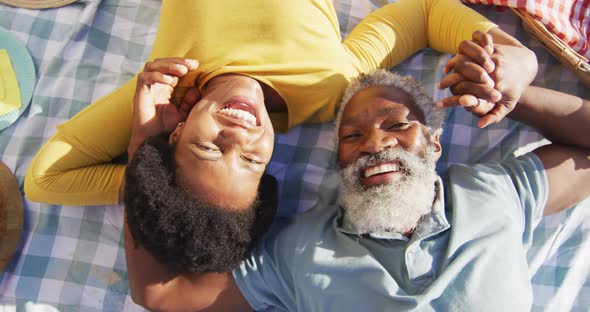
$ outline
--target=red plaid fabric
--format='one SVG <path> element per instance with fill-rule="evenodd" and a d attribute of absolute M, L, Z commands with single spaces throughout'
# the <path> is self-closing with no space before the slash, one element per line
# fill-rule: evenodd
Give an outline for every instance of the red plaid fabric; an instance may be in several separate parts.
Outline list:
<path fill-rule="evenodd" d="M 485 4 L 516 8 L 526 12 L 534 16 L 545 25 L 547 29 L 559 37 L 577 52 L 587 58 L 590 58 L 589 43 L 589 35 L 588 28 L 590 24 L 590 0 L 461 0 L 466 3 Z"/>

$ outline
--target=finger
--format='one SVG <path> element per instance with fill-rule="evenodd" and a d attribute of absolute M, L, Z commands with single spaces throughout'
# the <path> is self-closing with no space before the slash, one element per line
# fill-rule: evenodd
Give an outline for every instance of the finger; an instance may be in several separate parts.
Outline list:
<path fill-rule="evenodd" d="M 143 85 L 148 86 L 157 83 L 168 85 L 175 87 L 178 82 L 178 77 L 171 76 L 160 72 L 154 71 L 147 72 L 142 72 L 138 77 L 138 86 Z"/>
<path fill-rule="evenodd" d="M 150 97 L 149 86 L 147 85 L 140 85 L 137 89 L 134 98 L 134 105 L 133 114 L 134 124 L 143 124 L 147 121 L 154 119 L 156 114 L 154 106 L 149 104 L 152 102 Z"/>
<path fill-rule="evenodd" d="M 487 114 L 477 123 L 480 128 L 484 128 L 491 124 L 497 123 L 503 119 L 512 109 L 509 105 L 505 104 L 498 104 Z"/>
<path fill-rule="evenodd" d="M 496 116 L 492 114 L 488 114 L 481 117 L 477 124 L 478 127 L 483 129 L 484 128 L 492 124 L 496 123 Z"/>
<path fill-rule="evenodd" d="M 494 107 L 494 103 L 489 102 L 475 97 L 471 95 L 455 95 L 440 100 L 436 103 L 437 107 L 444 109 L 447 108 L 460 106 L 464 108 L 468 111 L 473 113 L 479 116 L 483 116 L 488 112 Z"/>
<path fill-rule="evenodd" d="M 482 67 L 489 73 L 494 71 L 495 66 L 490 57 L 490 55 L 484 48 L 480 46 L 474 41 L 465 40 L 460 43 L 458 51 L 459 51 L 459 54 L 462 54 L 469 58 L 471 61 Z"/>
<path fill-rule="evenodd" d="M 463 106 L 465 108 L 472 108 L 476 107 L 480 105 L 480 102 L 478 98 L 470 94 L 463 94 L 465 95 L 460 95 L 458 102 L 459 106 Z"/>
<path fill-rule="evenodd" d="M 454 72 L 463 76 L 467 80 L 476 83 L 484 84 L 494 88 L 495 82 L 491 77 L 489 73 L 485 71 L 482 67 L 466 59 L 463 59 L 458 61 L 455 67 Z"/>
<path fill-rule="evenodd" d="M 459 101 L 459 97 L 460 99 L 461 95 L 453 95 L 455 96 L 450 96 L 439 100 L 439 101 L 436 102 L 436 106 L 439 108 L 443 109 L 453 107 L 460 106 Z"/>
<path fill-rule="evenodd" d="M 185 65 L 176 63 L 169 59 L 161 59 L 163 60 L 158 60 L 146 63 L 144 68 L 144 72 L 159 72 L 164 73 L 169 75 L 180 76 L 178 77 L 185 75 L 189 70 Z"/>
<path fill-rule="evenodd" d="M 156 71 L 176 76 L 181 76 L 185 75 L 189 71 L 198 68 L 198 61 L 194 60 L 182 58 L 164 58 L 162 59 L 157 59 L 153 61 L 147 63 L 144 67 L 144 72 Z"/>
<path fill-rule="evenodd" d="M 199 64 L 197 60 L 188 58 L 175 57 L 172 57 L 168 58 L 157 58 L 152 61 L 157 63 L 162 62 L 171 62 L 177 64 L 183 65 L 187 67 L 191 70 L 195 69 L 197 68 Z"/>
<path fill-rule="evenodd" d="M 492 109 L 493 109 L 495 104 L 475 97 L 471 95 L 464 95 L 459 98 L 460 105 L 464 107 L 468 111 L 476 116 L 481 117 L 488 113 Z"/>
<path fill-rule="evenodd" d="M 479 98 L 493 103 L 497 102 L 501 100 L 502 96 L 501 92 L 487 85 L 483 84 L 474 83 L 469 81 L 463 81 L 451 87 L 451 92 L 456 95 L 470 94 L 477 98 Z"/>
<path fill-rule="evenodd" d="M 170 101 L 171 95 L 174 89 L 174 87 L 169 85 L 158 83 L 156 83 L 149 86 L 153 104 L 162 104 L 169 103 Z"/>
<path fill-rule="evenodd" d="M 472 35 L 472 39 L 490 55 L 494 52 L 493 40 L 492 36 L 488 33 L 487 33 L 480 31 L 475 31 Z"/>
<path fill-rule="evenodd" d="M 454 56 L 448 60 L 444 67 L 443 67 L 442 71 L 444 74 L 448 74 L 454 67 L 457 60 L 458 55 L 456 55 Z"/>
<path fill-rule="evenodd" d="M 438 88 L 442 90 L 453 86 L 465 80 L 464 76 L 461 75 L 457 73 L 453 73 L 444 77 L 439 84 Z"/>

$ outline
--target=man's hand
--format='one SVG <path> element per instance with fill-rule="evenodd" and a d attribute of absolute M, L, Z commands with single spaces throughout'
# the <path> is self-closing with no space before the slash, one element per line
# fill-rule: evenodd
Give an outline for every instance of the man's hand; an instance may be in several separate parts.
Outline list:
<path fill-rule="evenodd" d="M 189 112 L 199 99 L 200 95 L 196 87 L 189 89 L 185 95 L 181 104 L 177 106 L 171 103 L 172 94 L 180 78 L 198 67 L 198 61 L 182 58 L 163 58 L 146 63 L 144 70 L 138 77 L 136 91 L 134 98 L 134 110 L 132 134 L 128 148 L 128 158 L 131 160 L 138 146 L 147 138 L 156 135 L 173 131 L 176 126 L 187 118 Z"/>
<path fill-rule="evenodd" d="M 532 81 L 536 75 L 537 67 L 536 57 L 533 52 L 523 46 L 505 45 L 493 45 L 491 35 L 481 32 L 474 32 L 473 41 L 464 41 L 460 46 L 458 54 L 449 61 L 443 70 L 447 74 L 452 68 L 455 72 L 448 75 L 440 83 L 440 88 L 451 87 L 454 96 L 443 99 L 437 104 L 442 107 L 462 106 L 480 118 L 478 126 L 482 128 L 501 120 L 514 109 L 523 91 Z"/>

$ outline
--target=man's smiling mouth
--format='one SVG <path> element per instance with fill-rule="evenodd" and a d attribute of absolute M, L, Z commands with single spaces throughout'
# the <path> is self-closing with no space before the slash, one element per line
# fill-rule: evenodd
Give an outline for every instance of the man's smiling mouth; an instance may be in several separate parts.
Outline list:
<path fill-rule="evenodd" d="M 377 175 L 386 173 L 390 173 L 399 171 L 400 167 L 399 163 L 397 162 L 386 162 L 388 163 L 384 163 L 369 167 L 364 169 L 363 174 L 363 178 L 368 178 Z"/>

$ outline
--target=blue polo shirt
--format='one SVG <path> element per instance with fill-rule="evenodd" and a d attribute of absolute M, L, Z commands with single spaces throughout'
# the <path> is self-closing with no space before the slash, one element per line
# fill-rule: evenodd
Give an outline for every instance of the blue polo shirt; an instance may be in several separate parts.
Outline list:
<path fill-rule="evenodd" d="M 532 304 L 532 291 L 526 256 L 526 251 L 531 243 L 533 228 L 542 216 L 548 190 L 547 181 L 542 163 L 535 154 L 531 153 L 518 158 L 512 158 L 500 164 L 478 165 L 474 167 L 455 165 L 437 183 L 437 194 L 432 211 L 423 221 L 410 239 L 398 233 L 367 234 L 357 232 L 346 219 L 338 204 L 319 202 L 317 208 L 277 225 L 256 247 L 250 257 L 234 270 L 234 277 L 242 293 L 255 310 L 314 311 L 395 311 L 406 310 L 429 311 L 529 311 Z"/>

